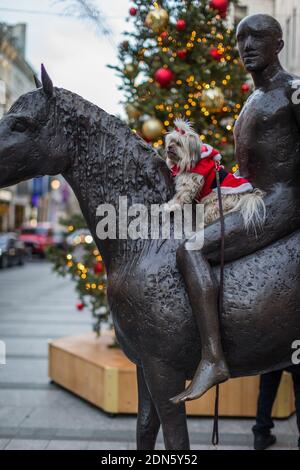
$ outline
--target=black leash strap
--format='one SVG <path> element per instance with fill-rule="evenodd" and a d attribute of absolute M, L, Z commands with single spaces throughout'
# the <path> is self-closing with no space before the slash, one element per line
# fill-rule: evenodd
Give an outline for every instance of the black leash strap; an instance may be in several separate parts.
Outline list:
<path fill-rule="evenodd" d="M 221 230 L 221 236 L 220 259 L 220 282 L 218 304 L 218 315 L 220 321 L 223 310 L 224 290 L 224 269 L 225 261 L 224 257 L 225 251 L 225 225 L 223 208 L 222 199 L 220 178 L 219 171 L 219 166 L 216 162 L 216 177 L 218 198 L 220 218 Z M 219 428 L 218 424 L 219 416 L 219 396 L 220 388 L 218 383 L 216 387 L 215 405 L 214 414 L 214 420 L 212 438 L 212 445 L 217 446 L 219 442 Z"/>

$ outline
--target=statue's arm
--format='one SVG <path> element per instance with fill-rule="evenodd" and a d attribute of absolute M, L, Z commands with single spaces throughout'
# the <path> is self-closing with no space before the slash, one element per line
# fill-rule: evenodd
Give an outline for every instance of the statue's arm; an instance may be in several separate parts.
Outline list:
<path fill-rule="evenodd" d="M 249 235 L 244 227 L 244 223 L 240 212 L 233 212 L 225 216 L 225 261 L 228 262 L 246 256 L 259 250 L 300 228 L 300 202 L 299 191 L 281 184 L 278 184 L 264 198 L 267 212 L 266 219 L 263 229 L 257 236 L 251 232 Z M 212 264 L 218 264 L 220 259 L 220 232 L 221 234 L 220 220 L 206 227 L 204 234 L 204 245 L 202 252 Z"/>

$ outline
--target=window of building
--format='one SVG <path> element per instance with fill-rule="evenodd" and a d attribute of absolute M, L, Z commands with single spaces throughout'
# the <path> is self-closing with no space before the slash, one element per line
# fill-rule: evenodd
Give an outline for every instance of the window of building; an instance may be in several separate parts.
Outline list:
<path fill-rule="evenodd" d="M 235 24 L 239 23 L 242 19 L 248 15 L 248 8 L 247 6 L 237 5 L 234 10 L 234 20 Z"/>

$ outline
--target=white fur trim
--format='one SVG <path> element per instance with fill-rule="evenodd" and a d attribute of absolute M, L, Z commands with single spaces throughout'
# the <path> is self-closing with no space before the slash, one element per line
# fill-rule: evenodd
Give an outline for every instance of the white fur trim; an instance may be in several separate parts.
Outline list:
<path fill-rule="evenodd" d="M 214 158 L 214 161 L 219 162 L 223 159 L 222 158 L 221 154 L 217 154 Z"/>
<path fill-rule="evenodd" d="M 221 193 L 224 194 L 236 194 L 248 192 L 253 190 L 253 186 L 249 183 L 245 183 L 237 187 L 231 187 L 221 186 Z M 215 188 L 212 190 L 217 192 L 217 188 Z"/>
<path fill-rule="evenodd" d="M 206 148 L 207 146 L 207 150 L 206 152 L 202 151 L 201 152 L 201 159 L 206 158 L 210 156 L 213 150 L 213 147 L 208 144 L 205 144 Z"/>

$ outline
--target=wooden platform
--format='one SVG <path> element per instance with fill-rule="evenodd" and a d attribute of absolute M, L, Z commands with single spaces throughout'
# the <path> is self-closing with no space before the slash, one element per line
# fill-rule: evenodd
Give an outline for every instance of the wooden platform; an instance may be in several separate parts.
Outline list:
<path fill-rule="evenodd" d="M 49 342 L 49 376 L 53 381 L 109 413 L 137 413 L 137 389 L 135 373 L 135 365 L 130 362 L 119 349 L 106 347 L 111 341 L 111 335 L 103 334 L 101 338 L 97 339 L 94 333 L 88 333 L 80 336 L 63 338 Z M 259 377 L 248 377 L 230 380 L 220 386 L 220 416 L 254 417 L 256 413 L 256 404 L 258 392 Z M 284 418 L 289 417 L 294 411 L 294 400 L 292 382 L 290 374 L 284 373 L 273 411 L 273 417 Z M 215 391 L 211 390 L 203 398 L 187 403 L 187 412 L 191 415 L 212 416 L 213 412 Z"/>

